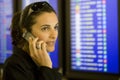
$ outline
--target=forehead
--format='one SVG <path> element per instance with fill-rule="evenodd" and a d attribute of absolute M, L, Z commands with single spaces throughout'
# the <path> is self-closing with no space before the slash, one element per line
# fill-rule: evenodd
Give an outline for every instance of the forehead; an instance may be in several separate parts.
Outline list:
<path fill-rule="evenodd" d="M 49 12 L 45 12 L 36 17 L 35 22 L 36 20 L 36 24 L 42 24 L 40 25 L 45 24 L 54 24 L 58 23 L 58 19 L 55 13 L 53 12 L 47 13 Z"/>

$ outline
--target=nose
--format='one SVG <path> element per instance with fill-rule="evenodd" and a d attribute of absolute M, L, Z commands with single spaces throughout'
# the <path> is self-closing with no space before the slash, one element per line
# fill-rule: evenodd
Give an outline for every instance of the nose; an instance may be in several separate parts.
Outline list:
<path fill-rule="evenodd" d="M 56 39 L 58 35 L 58 31 L 54 29 L 55 30 L 51 30 L 50 33 L 50 38 L 55 39 Z"/>

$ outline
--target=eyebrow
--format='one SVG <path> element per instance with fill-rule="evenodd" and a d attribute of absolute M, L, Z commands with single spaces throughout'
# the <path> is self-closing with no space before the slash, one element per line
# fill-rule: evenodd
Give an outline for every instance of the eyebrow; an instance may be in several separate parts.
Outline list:
<path fill-rule="evenodd" d="M 50 27 L 50 25 L 49 24 L 45 24 L 40 26 L 41 27 L 46 26 Z M 58 23 L 56 23 L 55 26 L 60 24 Z"/>
<path fill-rule="evenodd" d="M 39 27 L 49 26 L 51 25 L 45 24 L 43 25 L 42 25 Z"/>

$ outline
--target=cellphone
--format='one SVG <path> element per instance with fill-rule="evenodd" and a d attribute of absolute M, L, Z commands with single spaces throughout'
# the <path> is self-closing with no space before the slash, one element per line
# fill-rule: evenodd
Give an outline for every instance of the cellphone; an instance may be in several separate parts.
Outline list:
<path fill-rule="evenodd" d="M 23 33 L 22 37 L 26 40 L 29 41 L 29 37 L 32 37 L 34 40 L 35 36 L 33 36 L 30 32 L 26 31 L 27 32 Z M 39 49 L 40 47 L 40 45 L 36 43 L 36 48 Z"/>
<path fill-rule="evenodd" d="M 36 38 L 29 32 L 27 31 L 23 33 L 22 37 L 26 40 L 28 41 L 29 39 L 29 37 Z"/>

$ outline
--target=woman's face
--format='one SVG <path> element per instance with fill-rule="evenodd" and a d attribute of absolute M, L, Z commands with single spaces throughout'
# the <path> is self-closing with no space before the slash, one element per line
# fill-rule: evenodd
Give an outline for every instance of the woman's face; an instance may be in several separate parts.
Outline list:
<path fill-rule="evenodd" d="M 36 19 L 36 23 L 32 26 L 32 30 L 31 30 L 33 35 L 39 38 L 39 40 L 40 40 L 44 41 L 47 45 L 47 51 L 50 52 L 54 51 L 55 45 L 56 40 L 58 35 L 58 19 L 55 13 L 54 12 L 48 13 L 46 12 L 42 14 L 37 17 L 36 17 L 35 21 Z"/>

